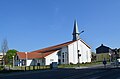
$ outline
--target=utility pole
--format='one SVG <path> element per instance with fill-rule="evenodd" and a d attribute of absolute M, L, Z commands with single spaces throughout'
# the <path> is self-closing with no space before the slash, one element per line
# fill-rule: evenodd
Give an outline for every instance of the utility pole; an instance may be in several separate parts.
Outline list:
<path fill-rule="evenodd" d="M 25 52 L 25 61 L 26 59 L 25 68 L 25 72 L 27 69 L 26 70 L 27 64 L 27 52 Z"/>
<path fill-rule="evenodd" d="M 12 56 L 13 58 L 13 69 L 14 67 L 14 56 Z"/>
<path fill-rule="evenodd" d="M 78 47 L 79 47 L 78 44 L 78 40 L 80 40 L 79 38 L 77 41 L 77 47 L 78 59 L 78 67 L 80 67 L 80 58 L 81 54 L 79 53 L 80 51 Z M 85 31 L 81 31 L 79 34 L 79 35 L 83 33 Z"/>

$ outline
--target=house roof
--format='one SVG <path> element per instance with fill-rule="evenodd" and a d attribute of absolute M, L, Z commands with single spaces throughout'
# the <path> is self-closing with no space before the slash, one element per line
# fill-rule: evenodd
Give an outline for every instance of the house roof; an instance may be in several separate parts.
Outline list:
<path fill-rule="evenodd" d="M 107 53 L 109 53 L 111 49 L 112 52 L 112 49 L 111 48 L 106 46 L 102 44 L 100 44 L 102 45 L 97 48 L 96 49 L 96 54 Z"/>
<path fill-rule="evenodd" d="M 53 50 L 57 50 L 61 49 L 61 47 L 67 46 L 72 43 L 76 41 L 70 41 L 65 43 L 64 43 L 52 46 L 38 50 L 32 52 L 38 52 L 38 53 L 51 51 Z"/>
<path fill-rule="evenodd" d="M 25 58 L 29 59 L 42 58 L 43 58 L 59 50 L 55 50 L 53 51 L 46 52 L 44 53 L 32 52 L 28 52 L 27 54 L 24 52 L 17 52 L 18 57 L 21 59 L 27 59 Z"/>
<path fill-rule="evenodd" d="M 21 59 L 24 59 L 25 57 L 25 52 L 17 52 L 17 56 Z"/>
<path fill-rule="evenodd" d="M 65 43 L 64 43 L 53 46 L 52 46 L 38 50 L 30 52 L 27 53 L 27 57 L 28 59 L 41 58 L 45 57 L 57 51 L 62 48 L 62 47 L 67 46 L 72 43 L 76 41 L 70 41 Z M 26 56 L 25 52 L 17 52 L 18 57 L 21 59 L 25 59 L 26 57 Z"/>
<path fill-rule="evenodd" d="M 43 58 L 57 51 L 63 47 L 65 46 L 69 46 L 68 45 L 73 43 L 74 42 L 76 41 L 70 41 L 65 43 L 64 43 L 53 46 L 52 46 L 45 48 L 34 51 L 30 52 L 27 53 L 27 58 L 30 59 L 39 58 Z M 26 56 L 25 52 L 17 52 L 18 57 L 21 59 L 25 59 L 26 57 Z M 82 42 L 89 48 L 91 47 L 89 46 L 83 41 L 83 40 L 79 40 Z"/>
<path fill-rule="evenodd" d="M 92 48 L 81 39 L 79 40 L 86 45 L 90 50 Z"/>

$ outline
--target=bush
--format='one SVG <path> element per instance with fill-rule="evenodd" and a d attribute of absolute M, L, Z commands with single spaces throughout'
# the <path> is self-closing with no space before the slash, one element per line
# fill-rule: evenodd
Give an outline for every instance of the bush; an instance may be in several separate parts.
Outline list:
<path fill-rule="evenodd" d="M 70 65 L 74 65 L 71 61 L 70 64 Z"/>
<path fill-rule="evenodd" d="M 4 67 L 2 66 L 0 66 L 0 71 L 3 70 Z"/>

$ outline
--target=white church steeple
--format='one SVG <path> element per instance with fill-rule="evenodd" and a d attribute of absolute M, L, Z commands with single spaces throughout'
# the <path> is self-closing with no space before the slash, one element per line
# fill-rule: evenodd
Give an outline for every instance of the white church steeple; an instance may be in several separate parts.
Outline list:
<path fill-rule="evenodd" d="M 80 34 L 78 28 L 77 21 L 75 19 L 74 24 L 73 35 L 72 33 L 73 37 L 73 41 L 79 40 L 80 39 L 79 34 Z"/>

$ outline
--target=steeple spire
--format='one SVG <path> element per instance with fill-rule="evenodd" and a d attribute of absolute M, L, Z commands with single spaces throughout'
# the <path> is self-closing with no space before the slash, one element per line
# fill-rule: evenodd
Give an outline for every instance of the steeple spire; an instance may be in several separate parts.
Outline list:
<path fill-rule="evenodd" d="M 73 36 L 73 41 L 75 41 L 80 39 L 79 34 L 80 34 L 78 28 L 77 21 L 75 19 L 74 23 Z"/>

